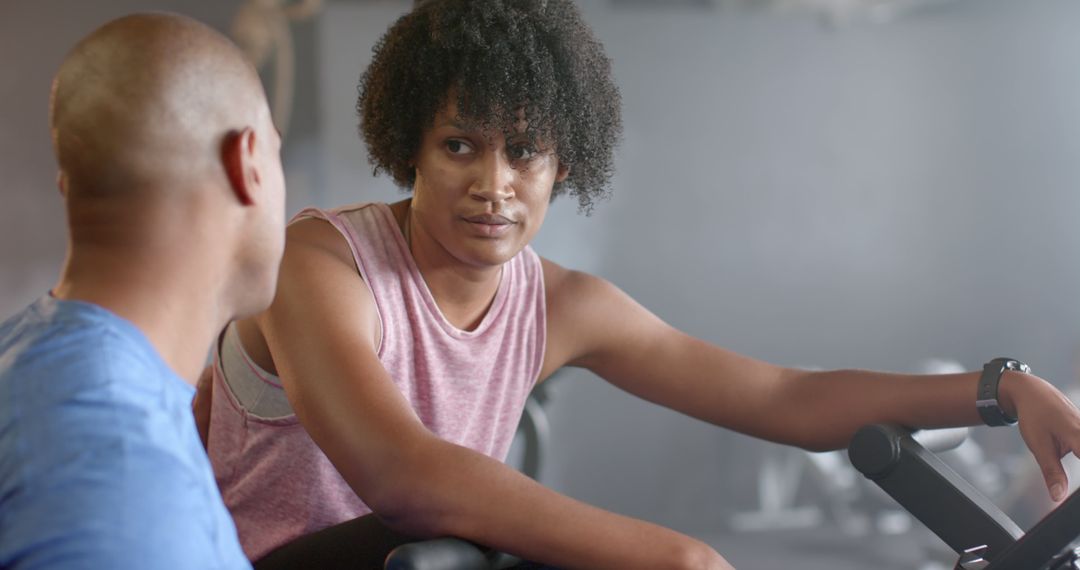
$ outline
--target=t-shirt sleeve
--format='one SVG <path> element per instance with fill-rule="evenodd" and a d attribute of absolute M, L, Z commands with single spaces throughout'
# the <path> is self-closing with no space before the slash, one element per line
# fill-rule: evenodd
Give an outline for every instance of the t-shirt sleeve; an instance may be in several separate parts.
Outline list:
<path fill-rule="evenodd" d="M 124 351 L 103 362 L 85 363 L 83 389 L 70 389 L 38 400 L 40 417 L 25 419 L 24 479 L 15 495 L 5 499 L 3 550 L 19 562 L 12 569 L 67 568 L 78 569 L 184 569 L 251 568 L 239 547 L 234 527 L 222 504 L 192 422 L 182 390 L 170 389 L 160 370 Z M 70 377 L 70 370 L 58 376 Z"/>
<path fill-rule="evenodd" d="M 30 549 L 20 568 L 153 568 L 170 569 L 241 568 L 245 565 L 229 566 L 218 545 L 221 541 L 214 535 L 213 504 L 206 501 L 204 491 L 188 473 L 188 466 L 172 453 L 157 446 L 126 438 L 101 446 L 90 443 L 82 453 L 72 455 L 57 475 L 45 478 L 35 495 L 33 507 L 24 509 L 18 527 L 39 547 Z M 113 460 L 98 460 L 111 455 Z"/>

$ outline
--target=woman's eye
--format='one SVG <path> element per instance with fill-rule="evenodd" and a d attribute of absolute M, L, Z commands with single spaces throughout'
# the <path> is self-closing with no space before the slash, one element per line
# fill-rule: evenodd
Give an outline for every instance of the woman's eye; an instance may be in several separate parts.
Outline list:
<path fill-rule="evenodd" d="M 446 148 L 451 154 L 460 155 L 466 154 L 472 151 L 472 147 L 467 143 L 458 139 L 449 139 L 446 143 Z"/>
<path fill-rule="evenodd" d="M 508 148 L 508 154 L 510 159 L 516 161 L 526 161 L 530 160 L 536 156 L 537 152 L 534 148 L 524 145 L 516 145 Z"/>

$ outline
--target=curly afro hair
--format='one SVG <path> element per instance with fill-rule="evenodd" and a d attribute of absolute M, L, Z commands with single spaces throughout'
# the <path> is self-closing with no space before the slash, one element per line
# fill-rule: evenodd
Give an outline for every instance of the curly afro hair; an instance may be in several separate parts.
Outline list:
<path fill-rule="evenodd" d="M 553 187 L 553 198 L 568 191 L 578 199 L 581 211 L 590 212 L 596 200 L 607 196 L 613 171 L 613 151 L 621 136 L 620 95 L 612 77 L 611 62 L 571 0 L 427 0 L 399 19 L 376 45 L 372 63 L 360 80 L 358 108 L 361 132 L 376 173 L 385 169 L 402 188 L 410 189 L 415 181 L 414 159 L 425 130 L 432 126 L 436 113 L 447 105 L 449 95 L 456 94 L 458 116 L 482 129 L 507 135 L 522 111 L 528 123 L 526 134 L 531 140 L 552 143 L 560 163 L 571 167 L 567 178 Z"/>

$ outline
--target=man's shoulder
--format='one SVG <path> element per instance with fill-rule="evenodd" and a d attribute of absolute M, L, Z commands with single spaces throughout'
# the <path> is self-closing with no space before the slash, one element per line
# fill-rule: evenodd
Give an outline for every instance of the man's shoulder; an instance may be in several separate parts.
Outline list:
<path fill-rule="evenodd" d="M 33 315 L 30 310 L 22 319 L 0 331 L 0 425 L 18 425 L 17 433 L 25 434 L 48 434 L 61 428 L 86 438 L 95 436 L 112 437 L 117 426 L 142 429 L 163 413 L 173 416 L 190 398 L 191 389 L 173 376 L 144 338 L 134 331 L 134 325 L 116 322 L 108 317 L 80 311 Z"/>
<path fill-rule="evenodd" d="M 135 326 L 101 307 L 89 303 L 42 298 L 0 324 L 0 354 L 15 351 L 27 351 L 40 347 L 51 351 L 68 350 L 82 346 L 95 350 L 126 351 L 135 345 L 142 349 L 141 334 Z"/>
<path fill-rule="evenodd" d="M 112 327 L 85 327 L 51 329 L 40 335 L 23 338 L 23 342 L 0 353 L 0 426 L 14 427 L 23 444 L 35 449 L 45 446 L 51 449 L 89 450 L 97 446 L 106 454 L 111 447 L 130 449 L 133 444 L 148 438 L 174 438 L 176 419 L 191 411 L 188 407 L 193 390 L 174 378 L 141 346 Z"/>
<path fill-rule="evenodd" d="M 148 370 L 162 368 L 151 345 L 134 326 L 100 308 L 84 303 L 47 304 L 35 303 L 0 326 L 0 377 L 5 381 L 20 380 L 24 382 L 45 375 L 54 379 L 52 383 L 62 385 L 65 378 L 77 377 L 84 385 L 96 379 L 114 381 L 134 376 L 145 376 Z"/>
<path fill-rule="evenodd" d="M 207 514 L 222 508 L 193 424 L 185 388 L 149 350 L 145 341 L 123 324 L 81 315 L 28 315 L 10 330 L 3 330 L 5 346 L 0 356 L 0 535 L 6 535 L 2 548 L 15 547 L 21 552 L 0 552 L 0 567 L 10 555 L 41 560 L 47 566 L 93 567 L 94 561 L 142 561 L 146 567 L 165 567 L 183 559 L 192 562 L 174 567 L 208 567 L 221 558 L 215 550 L 228 547 L 233 527 Z M 192 533 L 206 533 L 203 552 L 194 546 L 201 542 Z M 108 563 L 98 567 L 139 567 Z M 154 552 L 166 558 L 153 561 Z"/>
<path fill-rule="evenodd" d="M 56 439 L 49 450 L 40 450 L 32 459 L 39 467 L 26 472 L 21 485 L 6 489 L 0 504 L 0 533 L 6 536 L 0 543 L 0 565 L 16 559 L 30 567 L 127 568 L 248 568 L 236 541 L 235 532 L 208 475 L 202 478 L 180 450 L 158 445 L 146 445 L 146 438 L 133 434 L 134 440 L 93 437 L 76 445 L 66 445 Z"/>

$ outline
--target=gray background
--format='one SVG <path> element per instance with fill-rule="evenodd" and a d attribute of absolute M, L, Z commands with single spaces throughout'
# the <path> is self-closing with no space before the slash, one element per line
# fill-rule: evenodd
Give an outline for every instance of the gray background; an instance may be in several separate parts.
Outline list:
<path fill-rule="evenodd" d="M 1080 232 L 1074 219 L 1080 207 L 1080 4 L 1067 0 L 967 0 L 921 10 L 887 23 L 860 21 L 836 28 L 812 17 L 690 2 L 666 5 L 594 0 L 580 3 L 613 60 L 624 99 L 625 140 L 619 150 L 614 196 L 585 218 L 572 200 L 557 201 L 534 247 L 545 257 L 610 279 L 671 324 L 707 340 L 772 362 L 807 367 L 858 367 L 910 372 L 927 358 L 954 358 L 970 369 L 1002 353 L 1032 362 L 1038 373 L 1068 390 L 1075 382 L 1080 333 Z M 634 400 L 587 374 L 570 371 L 553 384 L 550 408 L 557 451 L 543 469 L 545 482 L 577 498 L 712 539 L 742 567 L 776 568 L 768 553 L 794 544 L 803 567 L 816 558 L 860 564 L 859 542 L 823 525 L 814 535 L 765 534 L 735 539 L 726 525 L 731 513 L 754 507 L 759 461 L 778 449 Z M 47 97 L 51 75 L 75 40 L 109 18 L 142 8 L 179 11 L 226 31 L 239 1 L 2 1 L 0 9 L 0 315 L 12 314 L 52 285 L 64 255 L 64 223 L 47 129 Z M 373 179 L 355 128 L 356 82 L 379 35 L 410 1 L 331 1 L 317 20 L 293 26 L 298 53 L 296 109 L 285 150 L 290 212 L 306 206 L 395 199 L 401 194 L 385 179 Z M 1015 434 L 979 432 L 979 439 L 1003 454 L 1016 448 Z M 815 486 L 806 482 L 802 500 L 815 501 Z"/>

